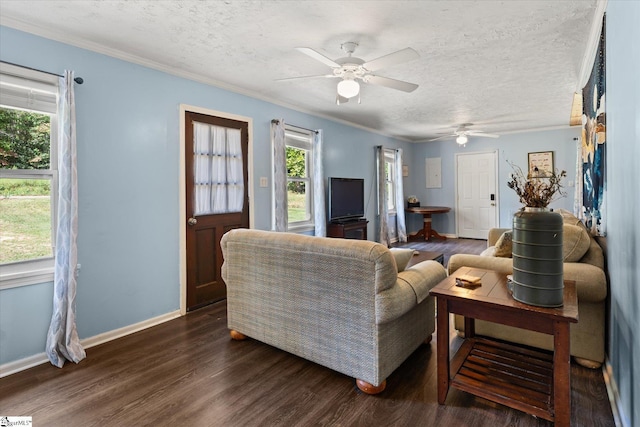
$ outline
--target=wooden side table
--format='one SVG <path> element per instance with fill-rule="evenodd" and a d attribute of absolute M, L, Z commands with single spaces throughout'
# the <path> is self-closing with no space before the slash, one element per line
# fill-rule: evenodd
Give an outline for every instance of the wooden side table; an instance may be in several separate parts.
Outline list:
<path fill-rule="evenodd" d="M 492 271 L 462 267 L 430 291 L 437 299 L 437 361 L 438 403 L 444 405 L 449 388 L 453 387 L 553 422 L 560 427 L 570 425 L 571 409 L 570 368 L 570 324 L 578 321 L 577 295 L 574 281 L 564 281 L 564 306 L 556 308 L 543 308 L 521 303 L 513 299 L 506 285 L 506 276 Z M 554 353 L 475 336 L 475 319 L 480 319 L 544 333 L 554 336 Z M 449 313 L 465 315 L 465 340 L 453 359 L 449 358 Z M 468 288 L 456 286 L 456 278 L 464 274 L 482 278 L 480 287 Z"/>
<path fill-rule="evenodd" d="M 433 237 L 446 240 L 446 236 L 440 235 L 437 231 L 432 228 L 432 214 L 442 213 L 446 213 L 450 211 L 450 207 L 426 206 L 422 206 L 418 207 L 411 207 L 406 209 L 405 211 L 411 213 L 423 214 L 423 228 L 410 238 L 417 239 L 418 237 L 422 237 L 427 241 Z"/>

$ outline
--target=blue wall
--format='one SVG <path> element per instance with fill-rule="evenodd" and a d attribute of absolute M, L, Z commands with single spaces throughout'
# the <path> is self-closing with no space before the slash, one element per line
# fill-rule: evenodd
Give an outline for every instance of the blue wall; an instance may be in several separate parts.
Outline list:
<path fill-rule="evenodd" d="M 0 60 L 61 74 L 64 69 L 72 69 L 86 81 L 83 85 L 76 85 L 79 196 L 79 262 L 82 266 L 78 282 L 77 305 L 77 323 L 80 338 L 86 338 L 127 326 L 179 309 L 179 104 L 187 104 L 253 118 L 254 194 L 255 228 L 270 229 L 271 190 L 258 186 L 259 176 L 271 177 L 269 122 L 274 118 L 283 118 L 289 123 L 308 128 L 323 128 L 325 137 L 326 176 L 364 177 L 371 184 L 374 174 L 374 145 L 409 149 L 409 143 L 316 117 L 259 100 L 4 27 L 0 27 Z M 51 316 L 52 284 L 48 283 L 0 291 L 0 365 L 43 352 L 45 336 Z M 367 217 L 373 220 L 376 207 L 368 185 L 366 197 L 368 201 Z M 373 221 L 367 230 L 373 236 Z"/>
<path fill-rule="evenodd" d="M 186 104 L 251 117 L 253 121 L 254 190 L 255 228 L 270 229 L 271 189 L 258 187 L 259 177 L 271 175 L 269 125 L 272 118 L 283 118 L 289 123 L 308 128 L 323 128 L 325 141 L 325 176 L 363 177 L 367 180 L 365 197 L 370 236 L 375 236 L 374 146 L 400 147 L 405 150 L 405 161 L 410 167 L 410 176 L 405 179 L 405 194 L 415 194 L 430 204 L 455 205 L 453 187 L 454 153 L 460 150 L 473 151 L 500 150 L 500 182 L 504 183 L 509 172 L 503 159 L 512 159 L 524 167 L 527 151 L 555 150 L 557 166 L 573 173 L 574 157 L 571 138 L 577 129 L 505 136 L 497 140 L 472 140 L 462 149 L 451 141 L 423 144 L 411 144 L 292 110 L 273 104 L 4 27 L 0 27 L 0 60 L 54 72 L 72 68 L 86 83 L 76 88 L 79 184 L 79 261 L 82 265 L 77 294 L 78 330 L 80 338 L 87 338 L 130 325 L 179 309 L 179 238 L 178 234 L 179 104 Z M 51 314 L 51 283 L 0 291 L 0 364 L 41 353 Z M 444 189 L 426 191 L 424 158 L 442 156 Z M 436 229 L 449 234 L 456 233 L 453 213 L 434 219 Z M 501 214 L 501 224 L 514 208 L 513 195 Z M 408 230 L 414 231 L 421 227 L 421 220 L 409 217 Z"/>
<path fill-rule="evenodd" d="M 522 207 L 515 192 L 506 185 L 512 170 L 509 161 L 526 171 L 528 162 L 528 152 L 553 151 L 555 167 L 568 173 L 563 183 L 567 196 L 559 199 L 551 204 L 551 208 L 562 208 L 573 212 L 573 202 L 575 187 L 569 187 L 569 181 L 575 181 L 577 142 L 572 139 L 580 137 L 580 127 L 503 135 L 498 139 L 470 137 L 469 142 L 463 147 L 451 140 L 437 141 L 416 145 L 413 151 L 410 168 L 413 185 L 411 194 L 417 195 L 423 205 L 455 207 L 455 158 L 456 154 L 498 151 L 498 197 L 500 209 L 499 227 L 511 227 L 513 214 Z M 441 157 L 442 167 L 442 188 L 426 189 L 426 181 L 425 158 Z M 433 226 L 441 233 L 456 234 L 455 213 L 453 209 L 450 213 L 433 215 Z M 409 228 L 413 230 L 421 227 L 422 218 L 412 215 L 407 218 Z"/>
<path fill-rule="evenodd" d="M 640 426 L 640 314 L 640 227 L 637 222 L 640 209 L 640 169 L 639 164 L 640 154 L 640 2 L 609 1 L 607 6 L 606 17 L 606 98 L 607 131 L 606 151 L 607 196 L 608 268 L 610 280 L 611 306 L 610 339 L 608 354 L 620 396 L 620 413 L 624 426 Z"/>

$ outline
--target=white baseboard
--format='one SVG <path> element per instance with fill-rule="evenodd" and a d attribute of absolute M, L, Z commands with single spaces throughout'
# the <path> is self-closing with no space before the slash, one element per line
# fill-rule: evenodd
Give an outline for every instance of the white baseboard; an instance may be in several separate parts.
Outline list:
<path fill-rule="evenodd" d="M 180 317 L 180 311 L 176 309 L 176 311 L 152 318 L 144 321 L 111 331 L 106 332 L 95 336 L 84 339 L 80 341 L 84 348 L 90 348 L 118 338 L 120 338 L 165 322 Z"/>
<path fill-rule="evenodd" d="M 620 398 L 617 385 L 614 378 L 612 367 L 607 357 L 603 366 L 602 370 L 605 383 L 611 407 L 616 427 L 630 427 L 629 419 L 624 416 L 620 402 Z"/>
<path fill-rule="evenodd" d="M 181 316 L 180 311 L 176 310 L 144 321 L 100 334 L 95 336 L 80 340 L 81 345 L 86 349 L 114 340 L 163 323 Z M 38 365 L 49 362 L 46 353 L 42 352 L 25 358 L 0 365 L 0 378 L 2 378 Z"/>
<path fill-rule="evenodd" d="M 45 353 L 44 352 L 32 356 L 0 365 L 0 378 L 11 375 L 18 372 L 25 370 L 49 361 Z"/>

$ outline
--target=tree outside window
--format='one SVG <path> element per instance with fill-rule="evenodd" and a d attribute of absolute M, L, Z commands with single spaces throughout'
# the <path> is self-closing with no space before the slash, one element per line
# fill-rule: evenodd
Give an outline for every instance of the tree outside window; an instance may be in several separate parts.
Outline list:
<path fill-rule="evenodd" d="M 0 264 L 23 261 L 53 256 L 52 219 L 52 207 L 51 188 L 53 177 L 51 169 L 51 117 L 44 113 L 0 107 L 0 168 L 3 172 L 0 178 L 0 228 L 2 232 L 0 239 L 2 248 L 0 252 Z"/>
<path fill-rule="evenodd" d="M 395 170 L 395 161 L 393 152 L 385 151 L 385 180 L 386 184 L 387 204 L 388 211 L 392 213 L 396 211 L 395 199 L 395 179 L 396 175 Z"/>
<path fill-rule="evenodd" d="M 307 150 L 297 148 L 288 146 L 286 149 L 287 175 L 288 205 L 288 218 L 289 224 L 300 222 L 309 221 L 311 217 L 310 204 L 308 165 L 308 161 Z"/>

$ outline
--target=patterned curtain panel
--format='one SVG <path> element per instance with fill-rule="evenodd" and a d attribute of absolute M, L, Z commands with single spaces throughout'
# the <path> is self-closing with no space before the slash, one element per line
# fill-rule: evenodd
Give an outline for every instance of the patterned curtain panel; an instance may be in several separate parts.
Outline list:
<path fill-rule="evenodd" d="M 76 314 L 75 303 L 77 284 L 77 237 L 78 215 L 77 172 L 76 133 L 75 118 L 74 79 L 72 71 L 66 71 L 59 81 L 58 120 L 59 124 L 58 159 L 58 201 L 54 280 L 53 312 L 45 348 L 46 354 L 53 365 L 61 368 L 67 360 L 77 363 L 85 358 L 86 354 L 79 341 L 76 325 Z"/>
<path fill-rule="evenodd" d="M 582 218 L 582 198 L 583 192 L 582 169 L 582 140 L 578 138 L 574 138 L 577 140 L 576 148 L 577 152 L 576 159 L 576 180 L 574 196 L 574 203 L 573 207 L 574 215 L 578 218 Z"/>
<path fill-rule="evenodd" d="M 582 92 L 583 98 L 583 119 L 582 144 L 580 152 L 582 183 L 582 207 L 580 211 L 580 217 L 593 235 L 606 235 L 605 211 L 606 183 L 605 161 L 606 147 L 606 125 L 605 102 L 606 81 L 605 76 L 605 60 L 606 56 L 605 47 L 605 31 L 606 27 L 604 18 L 597 52 L 590 77 Z"/>
<path fill-rule="evenodd" d="M 407 240 L 406 228 L 404 210 L 403 174 L 402 173 L 402 156 L 403 152 L 401 148 L 395 151 L 395 187 L 396 185 L 395 192 L 396 218 L 397 237 L 399 242 L 406 242 Z"/>
<path fill-rule="evenodd" d="M 241 139 L 241 131 L 204 123 L 194 122 L 194 173 L 195 215 L 217 214 L 237 212 L 241 212 L 243 207 L 244 184 L 243 179 L 243 165 Z"/>
<path fill-rule="evenodd" d="M 274 230 L 282 232 L 287 231 L 288 227 L 287 200 L 287 181 L 286 158 L 285 129 L 285 124 L 283 119 L 271 121 L 271 131 L 273 151 L 274 175 L 273 181 L 274 189 Z"/>
<path fill-rule="evenodd" d="M 377 242 L 384 244 L 388 247 L 389 245 L 388 228 L 388 207 L 386 189 L 384 147 L 382 146 L 375 147 L 376 153 L 377 182 L 378 216 L 378 223 Z"/>
<path fill-rule="evenodd" d="M 317 130 L 313 135 L 314 156 L 313 179 L 314 211 L 315 236 L 326 237 L 326 219 L 325 196 L 324 178 L 323 157 L 323 134 L 322 130 Z"/>

